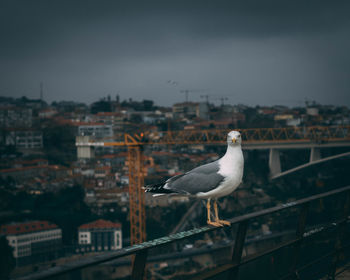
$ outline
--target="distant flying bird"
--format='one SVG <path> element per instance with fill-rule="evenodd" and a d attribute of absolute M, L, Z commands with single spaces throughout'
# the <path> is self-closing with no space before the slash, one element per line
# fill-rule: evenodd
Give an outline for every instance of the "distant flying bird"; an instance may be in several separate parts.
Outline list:
<path fill-rule="evenodd" d="M 167 83 L 172 85 L 177 86 L 178 84 L 179 83 L 173 80 L 168 80 Z"/>
<path fill-rule="evenodd" d="M 226 196 L 235 191 L 242 181 L 244 161 L 241 145 L 241 134 L 237 131 L 230 131 L 227 136 L 227 151 L 223 157 L 215 161 L 198 167 L 184 174 L 178 175 L 170 178 L 166 181 L 158 184 L 149 185 L 144 187 L 145 191 L 148 192 L 155 193 L 153 196 L 168 194 L 183 195 L 203 199 L 207 199 L 207 223 L 216 226 L 230 225 L 230 221 L 220 220 L 218 216 L 218 212 L 217 199 L 221 197 Z M 214 200 L 215 221 L 211 220 L 210 212 L 211 206 L 211 199 Z"/>

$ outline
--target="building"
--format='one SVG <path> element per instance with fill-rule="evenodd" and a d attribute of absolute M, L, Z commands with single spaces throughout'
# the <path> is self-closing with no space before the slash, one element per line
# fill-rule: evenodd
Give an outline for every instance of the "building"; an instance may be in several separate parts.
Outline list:
<path fill-rule="evenodd" d="M 81 225 L 78 229 L 78 235 L 79 251 L 83 252 L 104 251 L 117 250 L 122 248 L 122 227 L 120 223 L 115 223 L 100 219 L 93 222 L 86 224 Z"/>
<path fill-rule="evenodd" d="M 110 125 L 113 127 L 117 127 L 123 125 L 123 122 L 125 117 L 122 113 L 116 112 L 98 112 L 95 116 L 94 114 L 94 118 L 97 123 L 102 123 L 106 125 Z"/>
<path fill-rule="evenodd" d="M 5 145 L 8 146 L 15 146 L 20 149 L 39 149 L 43 148 L 43 136 L 42 131 L 30 129 L 7 129 L 5 132 Z"/>
<path fill-rule="evenodd" d="M 186 102 L 182 103 L 177 103 L 172 106 L 173 112 L 174 117 L 177 118 L 192 117 L 196 117 L 197 113 L 197 111 L 198 103 L 190 102 Z"/>
<path fill-rule="evenodd" d="M 306 110 L 307 115 L 312 116 L 318 116 L 319 114 L 319 109 L 316 107 L 307 107 Z"/>
<path fill-rule="evenodd" d="M 28 128 L 32 126 L 32 120 L 33 116 L 32 109 L 30 108 L 26 108 L 11 106 L 7 106 L 9 107 L 0 107 L 0 127 L 12 128 L 17 127 L 24 127 Z"/>
<path fill-rule="evenodd" d="M 196 108 L 196 115 L 197 117 L 202 119 L 204 120 L 208 120 L 209 118 L 209 107 L 207 103 L 205 103 L 201 102 L 203 103 L 198 103 L 197 107 Z"/>
<path fill-rule="evenodd" d="M 32 222 L 14 223 L 0 226 L 0 234 L 5 235 L 11 247 L 13 247 L 13 255 L 16 260 L 17 266 L 52 260 L 58 258 L 60 254 L 62 246 L 62 231 L 58 226 L 47 221 L 30 221 Z"/>
<path fill-rule="evenodd" d="M 51 118 L 57 114 L 57 113 L 56 109 L 52 108 L 47 108 L 40 110 L 38 113 L 39 118 L 45 119 L 46 118 Z"/>
<path fill-rule="evenodd" d="M 105 177 L 111 173 L 111 167 L 109 166 L 99 166 L 95 168 L 95 170 L 94 174 L 95 178 L 101 178 L 99 179 L 107 178 Z"/>
<path fill-rule="evenodd" d="M 102 138 L 114 136 L 113 135 L 112 125 L 106 125 L 102 123 L 93 123 L 95 124 L 90 123 L 92 124 L 88 124 L 80 125 L 78 128 L 78 135 L 83 136 L 93 136 L 96 138 Z"/>
<path fill-rule="evenodd" d="M 185 103 L 177 103 L 172 106 L 172 109 L 174 118 L 192 118 L 197 117 L 206 120 L 208 120 L 209 116 L 209 108 L 207 103 L 183 102 Z"/>

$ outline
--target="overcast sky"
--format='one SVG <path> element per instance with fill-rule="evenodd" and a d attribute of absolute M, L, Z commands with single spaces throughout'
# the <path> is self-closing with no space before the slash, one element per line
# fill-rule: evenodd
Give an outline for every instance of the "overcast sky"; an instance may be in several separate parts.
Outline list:
<path fill-rule="evenodd" d="M 176 102 L 184 101 L 185 97 L 181 90 L 203 90 L 188 94 L 191 101 L 201 101 L 200 95 L 209 95 L 213 101 L 224 96 L 228 97 L 227 104 L 272 105 L 279 104 L 291 106 L 303 105 L 306 98 L 322 104 L 350 105 L 350 1 L 266 1 L 262 0 L 246 1 L 192 1 L 188 0 L 168 1 L 121 1 L 113 0 L 79 1 L 69 0 L 35 1 L 0 0 L 0 95 L 18 97 L 25 95 L 31 98 L 39 98 L 40 81 L 44 83 L 44 99 L 49 102 L 64 100 L 80 101 L 88 104 L 108 95 L 114 98 L 118 92 L 122 100 L 132 98 L 136 100 L 152 99 L 159 105 L 170 105 Z"/>

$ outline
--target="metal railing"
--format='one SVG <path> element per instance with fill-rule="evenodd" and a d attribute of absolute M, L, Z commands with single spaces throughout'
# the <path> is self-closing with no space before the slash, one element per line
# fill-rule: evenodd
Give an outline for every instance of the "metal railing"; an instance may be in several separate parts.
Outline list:
<path fill-rule="evenodd" d="M 334 279 L 341 255 L 343 250 L 350 246 L 343 244 L 344 236 L 349 219 L 350 203 L 350 186 L 315 195 L 302 199 L 230 219 L 231 225 L 225 228 L 234 228 L 238 225 L 230 262 L 219 266 L 213 269 L 196 275 L 193 279 L 209 279 L 215 276 L 223 274 L 228 279 L 238 279 L 240 267 L 285 248 L 289 248 L 289 270 L 282 276 L 277 279 L 300 279 L 299 273 L 305 269 L 327 258 L 333 257 L 329 274 L 329 279 Z M 69 263 L 64 265 L 51 268 L 45 271 L 34 273 L 18 279 L 24 280 L 29 279 L 48 279 L 96 265 L 104 263 L 127 256 L 134 255 L 134 259 L 132 263 L 131 279 L 144 279 L 144 274 L 149 250 L 165 245 L 195 237 L 197 237 L 201 234 L 219 230 L 223 228 L 208 226 L 194 229 L 174 234 L 139 244 L 116 251 L 110 252 Z M 295 236 L 291 240 L 285 241 L 272 248 L 265 250 L 254 255 L 242 258 L 242 254 L 247 236 L 247 230 L 249 225 L 254 219 L 278 213 L 287 209 L 293 208 L 300 208 Z M 338 194 L 344 201 L 341 212 L 341 217 L 336 218 L 324 225 L 312 228 L 306 228 L 307 217 L 310 212 L 310 204 Z M 322 255 L 305 264 L 300 265 L 301 250 L 303 242 L 322 233 L 327 233 L 329 229 L 334 229 L 336 233 L 335 245 L 333 250 Z"/>

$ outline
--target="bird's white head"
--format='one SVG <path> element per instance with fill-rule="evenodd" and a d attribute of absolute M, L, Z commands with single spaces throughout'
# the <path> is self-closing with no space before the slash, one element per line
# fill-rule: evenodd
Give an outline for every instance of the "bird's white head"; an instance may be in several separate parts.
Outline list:
<path fill-rule="evenodd" d="M 232 131 L 228 133 L 227 138 L 227 142 L 229 146 L 241 145 L 242 141 L 240 132 L 236 131 Z"/>

